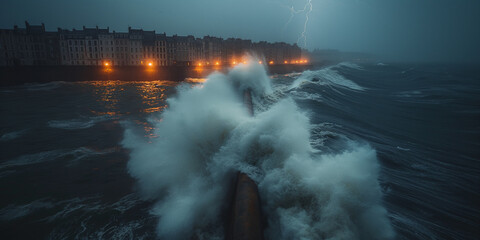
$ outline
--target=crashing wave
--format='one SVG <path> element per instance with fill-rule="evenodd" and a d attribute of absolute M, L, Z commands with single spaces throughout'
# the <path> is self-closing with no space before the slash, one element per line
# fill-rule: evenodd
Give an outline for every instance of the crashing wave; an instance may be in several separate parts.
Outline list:
<path fill-rule="evenodd" d="M 234 171 L 241 171 L 249 175 L 258 185 L 264 211 L 267 215 L 268 225 L 265 234 L 267 239 L 389 239 L 394 235 L 385 209 L 381 204 L 381 192 L 378 182 L 378 165 L 375 152 L 371 147 L 352 143 L 345 147 L 344 151 L 334 154 L 324 154 L 311 146 L 311 125 L 305 113 L 289 98 L 279 100 L 251 117 L 242 103 L 242 93 L 244 89 L 252 89 L 256 102 L 272 93 L 270 80 L 261 64 L 241 64 L 226 74 L 217 73 L 208 77 L 203 85 L 180 88 L 176 97 L 168 99 L 169 108 L 162 113 L 162 121 L 152 123 L 156 128 L 157 138 L 147 140 L 136 134 L 133 128 L 126 127 L 123 145 L 132 150 L 128 166 L 129 173 L 137 180 L 143 197 L 157 201 L 151 213 L 159 217 L 157 232 L 159 237 L 167 239 L 186 239 L 195 235 L 206 239 L 223 237 L 223 228 L 221 213 L 226 206 L 226 197 Z"/>

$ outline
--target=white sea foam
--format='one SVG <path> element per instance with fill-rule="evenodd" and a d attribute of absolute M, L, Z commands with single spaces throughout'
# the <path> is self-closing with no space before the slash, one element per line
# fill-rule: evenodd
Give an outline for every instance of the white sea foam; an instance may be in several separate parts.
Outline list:
<path fill-rule="evenodd" d="M 296 100 L 311 100 L 320 102 L 322 101 L 322 97 L 320 94 L 316 93 L 310 93 L 302 91 L 297 91 L 293 90 L 295 91 L 290 91 L 289 94 L 291 96 Z"/>
<path fill-rule="evenodd" d="M 361 91 L 365 90 L 365 88 L 346 78 L 339 73 L 335 68 L 339 66 L 344 66 L 354 67 L 359 65 L 343 63 L 338 65 L 327 67 L 319 70 L 313 71 L 308 71 L 310 70 L 305 71 L 294 81 L 290 87 L 290 89 L 294 89 L 302 86 L 303 84 L 308 83 L 338 87 L 346 88 L 352 90 Z"/>
<path fill-rule="evenodd" d="M 43 91 L 52 90 L 57 88 L 66 83 L 67 82 L 59 81 L 54 81 L 56 82 L 40 83 L 32 83 L 26 84 L 24 85 L 27 91 Z"/>
<path fill-rule="evenodd" d="M 269 223 L 265 232 L 267 239 L 392 239 L 394 234 L 385 210 L 381 205 L 381 192 L 378 182 L 378 165 L 375 151 L 368 146 L 351 143 L 339 154 L 322 154 L 311 146 L 310 131 L 312 127 L 306 114 L 296 106 L 295 102 L 288 98 L 280 100 L 262 111 L 257 111 L 255 117 L 250 117 L 242 102 L 242 90 L 248 88 L 252 89 L 257 100 L 272 92 L 269 79 L 261 66 L 255 64 L 236 67 L 228 75 L 218 74 L 211 75 L 203 85 L 190 88 L 180 88 L 176 97 L 168 100 L 169 108 L 162 113 L 162 121 L 154 123 L 158 136 L 149 144 L 131 128 L 126 128 L 123 144 L 132 151 L 128 166 L 129 173 L 138 181 L 143 196 L 157 201 L 152 213 L 160 218 L 157 231 L 162 239 L 186 239 L 195 234 L 206 238 L 221 237 L 223 224 L 219 222 L 220 210 L 224 207 L 229 181 L 237 170 L 246 173 L 258 183 L 260 195 Z"/>
<path fill-rule="evenodd" d="M 344 67 L 353 69 L 358 70 L 365 70 L 362 67 L 357 64 L 349 62 L 342 62 L 338 64 L 333 67 Z"/>
<path fill-rule="evenodd" d="M 97 154 L 102 154 L 111 152 L 111 150 L 103 151 L 95 151 L 91 149 L 82 147 L 75 149 L 63 149 L 47 151 L 32 154 L 28 154 L 22 155 L 14 159 L 8 160 L 4 162 L 0 163 L 0 170 L 7 168 L 13 168 L 42 163 L 52 161 L 58 160 L 63 158 L 68 160 L 68 164 L 72 164 L 86 157 Z"/>
<path fill-rule="evenodd" d="M 404 148 L 399 146 L 395 147 L 399 150 L 404 151 L 410 151 L 410 149 L 408 148 Z"/>
<path fill-rule="evenodd" d="M 45 199 L 40 199 L 26 204 L 16 205 L 9 205 L 1 209 L 0 210 L 0 220 L 7 221 L 9 221 L 17 219 L 28 215 L 40 209 L 48 208 L 52 208 L 54 205 L 52 202 Z"/>
<path fill-rule="evenodd" d="M 310 145 L 318 152 L 320 152 L 320 149 L 325 146 L 325 142 L 330 139 L 333 138 L 339 138 L 343 136 L 332 131 L 332 128 L 336 126 L 339 127 L 341 126 L 331 123 L 322 123 L 320 124 L 312 124 L 311 126 L 310 135 L 311 133 L 310 140 Z"/>
<path fill-rule="evenodd" d="M 64 150 L 53 150 L 51 151 L 47 151 L 33 154 L 29 154 L 23 155 L 17 158 L 0 163 L 0 169 L 15 167 L 18 167 L 28 165 L 35 164 L 48 161 L 52 161 L 56 159 L 60 156 L 66 153 L 65 152 Z"/>
<path fill-rule="evenodd" d="M 4 134 L 0 137 L 0 141 L 8 141 L 19 138 L 21 136 L 27 132 L 27 130 L 25 129 L 23 130 L 15 131 L 6 133 Z"/>
<path fill-rule="evenodd" d="M 107 115 L 101 115 L 103 116 L 87 117 L 79 118 L 75 119 L 63 120 L 52 120 L 48 122 L 49 127 L 69 130 L 82 129 L 86 129 L 91 127 L 100 122 L 106 121 L 111 119 L 111 117 Z"/>
<path fill-rule="evenodd" d="M 419 97 L 423 97 L 424 95 L 422 91 L 418 90 L 412 90 L 410 91 L 405 91 L 399 92 L 394 95 L 395 96 L 403 98 Z"/>

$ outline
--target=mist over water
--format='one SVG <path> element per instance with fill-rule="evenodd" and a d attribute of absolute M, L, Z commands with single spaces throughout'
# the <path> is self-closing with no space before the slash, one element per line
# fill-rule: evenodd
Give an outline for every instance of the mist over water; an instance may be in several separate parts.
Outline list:
<path fill-rule="evenodd" d="M 378 180 L 379 167 L 375 150 L 368 145 L 351 140 L 344 141 L 340 150 L 333 152 L 325 152 L 320 149 L 321 143 L 313 144 L 311 134 L 316 126 L 312 125 L 307 112 L 303 111 L 286 93 L 300 87 L 299 82 L 287 87 L 272 88 L 271 81 L 262 65 L 254 63 L 236 66 L 226 74 L 216 73 L 209 76 L 203 84 L 179 86 L 176 96 L 167 99 L 169 107 L 162 112 L 159 120 L 151 122 L 158 137 L 146 140 L 129 123 L 125 123 L 123 146 L 131 150 L 128 168 L 130 175 L 136 179 L 143 197 L 157 202 L 150 213 L 158 216 L 157 235 L 163 239 L 185 239 L 194 235 L 201 239 L 222 238 L 224 224 L 221 216 L 228 204 L 226 200 L 230 185 L 236 171 L 241 171 L 249 175 L 258 184 L 262 206 L 268 220 L 265 234 L 267 239 L 392 239 L 394 234 L 385 209 L 382 205 L 382 195 Z M 250 116 L 242 100 L 244 89 L 252 89 L 255 115 Z M 360 86 L 330 72 L 326 79 L 340 85 L 360 90 Z"/>

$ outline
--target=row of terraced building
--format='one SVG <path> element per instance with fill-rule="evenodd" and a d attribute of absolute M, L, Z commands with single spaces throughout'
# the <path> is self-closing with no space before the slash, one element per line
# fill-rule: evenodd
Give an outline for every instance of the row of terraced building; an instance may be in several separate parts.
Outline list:
<path fill-rule="evenodd" d="M 0 66 L 70 65 L 87 66 L 102 65 L 106 63 L 118 66 L 137 66 L 147 64 L 153 64 L 157 66 L 188 66 L 200 63 L 211 64 L 226 64 L 241 58 L 247 53 L 254 54 L 264 58 L 269 62 L 281 63 L 295 59 L 301 59 L 302 51 L 296 44 L 260 42 L 235 38 L 226 39 L 209 36 L 198 38 L 190 35 L 186 36 L 168 36 L 164 33 L 128 28 L 128 32 L 120 32 L 112 31 L 108 28 L 85 28 L 78 30 L 74 29 L 70 30 L 60 28 L 56 31 L 45 31 L 45 24 L 37 25 L 31 25 L 25 21 L 25 29 L 16 26 L 12 29 L 0 29 Z"/>

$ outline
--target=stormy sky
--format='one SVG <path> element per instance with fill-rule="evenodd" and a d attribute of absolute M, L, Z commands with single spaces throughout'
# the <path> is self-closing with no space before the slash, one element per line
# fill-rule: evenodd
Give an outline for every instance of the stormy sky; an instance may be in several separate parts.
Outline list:
<path fill-rule="evenodd" d="M 388 59 L 406 61 L 480 62 L 480 0 L 311 0 L 312 8 L 311 13 L 307 0 L 122 0 L 84 0 L 80 1 L 58 0 L 1 0 L 0 5 L 0 28 L 12 28 L 14 24 L 24 27 L 24 21 L 28 20 L 32 24 L 45 23 L 48 30 L 54 30 L 58 27 L 79 29 L 83 26 L 92 27 L 110 27 L 111 30 L 126 31 L 128 26 L 172 34 L 203 36 L 237 37 L 259 41 L 264 40 L 272 42 L 279 41 L 295 43 L 310 50 L 317 49 L 338 49 L 344 51 L 355 51 L 372 53 Z M 307 12 L 308 17 L 305 34 L 306 43 L 301 37 L 305 24 Z"/>

